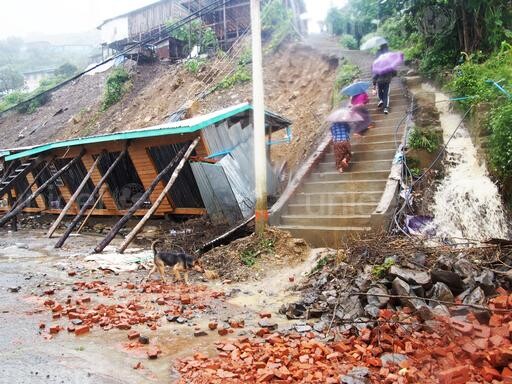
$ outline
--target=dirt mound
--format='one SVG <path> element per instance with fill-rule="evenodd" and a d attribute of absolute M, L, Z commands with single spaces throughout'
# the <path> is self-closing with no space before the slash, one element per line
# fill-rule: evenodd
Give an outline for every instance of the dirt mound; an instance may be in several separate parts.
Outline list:
<path fill-rule="evenodd" d="M 215 248 L 202 256 L 201 261 L 205 269 L 214 271 L 220 278 L 235 281 L 258 280 L 265 276 L 270 270 L 274 271 L 285 267 L 289 267 L 299 263 L 305 261 L 309 253 L 309 249 L 306 243 L 301 239 L 292 238 L 290 233 L 274 228 L 268 228 L 263 237 L 253 234 L 247 237 L 236 240 L 228 245 Z"/>

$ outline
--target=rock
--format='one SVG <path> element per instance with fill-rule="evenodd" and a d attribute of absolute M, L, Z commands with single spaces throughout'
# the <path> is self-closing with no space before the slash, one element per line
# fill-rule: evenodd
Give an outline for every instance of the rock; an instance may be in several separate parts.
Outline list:
<path fill-rule="evenodd" d="M 364 367 L 354 367 L 348 374 L 341 377 L 340 379 L 340 383 L 347 384 L 371 384 L 370 376 L 370 372 L 368 368 Z"/>
<path fill-rule="evenodd" d="M 9 292 L 14 293 L 18 293 L 20 291 L 21 287 L 17 286 L 19 287 L 9 287 L 8 290 Z"/>
<path fill-rule="evenodd" d="M 325 331 L 327 327 L 327 324 L 323 321 L 319 321 L 313 325 L 313 329 L 317 332 L 321 333 Z"/>
<path fill-rule="evenodd" d="M 389 302 L 390 298 L 389 297 L 375 296 L 371 296 L 374 294 L 382 295 L 386 295 L 389 293 L 388 292 L 385 286 L 379 284 L 379 285 L 372 286 L 367 292 L 368 293 L 367 300 L 369 305 L 375 306 L 379 308 L 383 308 L 386 307 Z"/>
<path fill-rule="evenodd" d="M 428 294 L 428 297 L 437 300 L 449 302 L 453 302 L 454 298 L 454 297 L 451 291 L 447 285 L 441 282 L 436 282 Z"/>
<path fill-rule="evenodd" d="M 202 330 L 198 331 L 196 331 L 194 332 L 194 336 L 197 337 L 207 336 L 207 332 L 206 332 Z"/>
<path fill-rule="evenodd" d="M 309 332 L 312 330 L 312 327 L 308 325 L 296 325 L 295 328 L 296 331 L 300 333 L 304 333 Z"/>
<path fill-rule="evenodd" d="M 448 271 L 452 269 L 454 262 L 453 256 L 449 255 L 443 255 L 439 257 L 436 263 L 436 265 L 439 269 Z"/>
<path fill-rule="evenodd" d="M 460 258 L 458 259 L 453 266 L 453 269 L 455 273 L 464 278 L 471 277 L 474 273 L 474 271 L 472 263 L 466 259 Z"/>
<path fill-rule="evenodd" d="M 430 309 L 424 301 L 419 298 L 401 298 L 400 301 L 403 305 L 408 307 L 418 312 L 422 319 L 425 320 L 432 318 L 433 316 Z M 400 279 L 401 278 L 396 277 L 392 283 L 393 290 L 397 295 L 404 296 L 415 296 L 410 287 L 407 283 Z"/>
<path fill-rule="evenodd" d="M 182 317 L 178 317 L 176 320 L 177 323 L 179 324 L 183 324 L 187 322 L 187 319 Z"/>
<path fill-rule="evenodd" d="M 413 269 L 404 268 L 394 265 L 390 268 L 389 272 L 391 275 L 399 277 L 403 280 L 409 283 L 414 284 L 421 285 L 425 285 L 429 284 L 431 280 L 430 275 L 426 272 L 413 270 Z"/>
<path fill-rule="evenodd" d="M 418 265 L 424 266 L 426 261 L 426 255 L 423 253 L 416 253 L 413 258 L 414 263 Z"/>
<path fill-rule="evenodd" d="M 464 298 L 463 303 L 464 304 L 479 305 L 483 305 L 485 301 L 485 294 L 483 290 L 479 287 L 477 287 L 471 291 L 471 293 Z"/>
<path fill-rule="evenodd" d="M 138 338 L 139 343 L 144 344 L 144 345 L 149 344 L 149 338 L 145 336 L 139 336 L 139 340 Z"/>
<path fill-rule="evenodd" d="M 441 305 L 436 305 L 433 309 L 433 314 L 437 316 L 450 316 L 450 311 L 449 311 L 447 306 L 440 304 Z"/>
<path fill-rule="evenodd" d="M 72 324 L 77 326 L 83 324 L 83 320 L 79 319 L 73 319 L 71 322 Z"/>
<path fill-rule="evenodd" d="M 368 304 L 368 305 L 365 306 L 364 309 L 367 314 L 373 318 L 378 318 L 379 316 L 380 310 L 378 306 Z"/>
<path fill-rule="evenodd" d="M 279 313 L 284 314 L 289 319 L 301 319 L 305 317 L 306 308 L 303 304 L 297 303 L 292 303 L 288 305 L 289 306 L 284 305 L 280 307 Z"/>
<path fill-rule="evenodd" d="M 385 353 L 380 356 L 380 357 L 383 367 L 385 367 L 389 365 L 390 364 L 394 364 L 398 365 L 402 362 L 407 360 L 408 358 L 407 356 L 402 354 L 396 353 Z"/>
<path fill-rule="evenodd" d="M 266 328 L 271 331 L 273 331 L 277 329 L 278 328 L 278 324 L 275 322 L 268 319 L 262 319 L 258 321 L 258 325 L 262 328 Z"/>
<path fill-rule="evenodd" d="M 370 287 L 372 283 L 372 281 L 371 274 L 369 273 L 364 272 L 356 277 L 355 282 L 354 282 L 358 289 L 362 292 L 366 292 Z"/>
<path fill-rule="evenodd" d="M 483 273 L 473 279 L 480 285 L 486 295 L 488 296 L 493 295 L 496 291 L 495 285 L 494 284 L 494 280 L 495 276 L 493 272 L 489 270 L 485 270 Z"/>
<path fill-rule="evenodd" d="M 454 272 L 443 270 L 435 270 L 431 272 L 432 281 L 435 283 L 440 282 L 445 283 L 449 287 L 459 292 L 463 290 L 463 282 L 460 276 Z"/>
<path fill-rule="evenodd" d="M 29 249 L 29 246 L 27 244 L 23 243 L 15 243 L 15 246 L 20 249 Z"/>
<path fill-rule="evenodd" d="M 167 321 L 172 322 L 176 322 L 178 320 L 179 316 L 171 315 L 167 315 L 166 317 Z"/>

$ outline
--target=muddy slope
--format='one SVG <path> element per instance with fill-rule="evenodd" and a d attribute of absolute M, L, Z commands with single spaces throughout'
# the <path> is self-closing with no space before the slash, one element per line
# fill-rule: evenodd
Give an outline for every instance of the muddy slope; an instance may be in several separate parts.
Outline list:
<path fill-rule="evenodd" d="M 0 148 L 17 147 L 94 134 L 141 128 L 163 123 L 171 112 L 175 111 L 194 95 L 194 91 L 207 88 L 213 84 L 206 84 L 203 77 L 211 69 L 207 66 L 202 73 L 193 76 L 181 66 L 160 64 L 149 66 L 139 66 L 132 68 L 133 78 L 133 89 L 118 103 L 105 112 L 99 112 L 104 83 L 107 73 L 84 77 L 54 93 L 47 104 L 31 115 L 12 113 L 0 117 L 0 131 L 4 133 L 0 139 Z M 321 121 L 330 108 L 331 89 L 336 70 L 330 67 L 328 61 L 310 47 L 300 44 L 293 44 L 274 54 L 265 55 L 264 61 L 266 108 L 285 116 L 293 121 L 293 142 L 289 145 L 272 147 L 273 157 L 286 160 L 292 165 L 302 158 L 317 134 Z M 251 99 L 251 85 L 249 81 L 226 90 L 213 92 L 199 104 L 199 113 L 205 113 Z"/>

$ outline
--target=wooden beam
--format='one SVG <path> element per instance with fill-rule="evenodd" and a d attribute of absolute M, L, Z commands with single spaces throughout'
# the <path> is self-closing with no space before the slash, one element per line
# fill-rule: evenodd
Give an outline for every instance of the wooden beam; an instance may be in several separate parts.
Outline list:
<path fill-rule="evenodd" d="M 106 209 L 114 211 L 118 209 L 114 199 L 109 189 L 105 193 L 102 200 Z M 91 174 L 91 180 L 96 187 L 100 182 L 102 180 L 102 176 L 100 172 L 96 166 Z M 92 155 L 88 153 L 84 156 L 83 161 L 84 164 L 87 169 L 90 169 L 95 161 Z M 100 154 L 97 156 L 101 156 L 101 152 Z M 98 190 L 99 192 L 99 187 Z"/>
<path fill-rule="evenodd" d="M 66 206 L 62 210 L 59 215 L 59 216 L 52 225 L 48 231 L 47 236 L 50 239 L 58 226 L 61 222 L 68 211 L 72 206 L 80 194 L 90 178 L 92 173 L 95 169 L 100 159 L 101 155 L 96 158 L 96 159 L 90 168 L 88 172 L 74 193 L 67 202 Z"/>
<path fill-rule="evenodd" d="M 86 202 L 82 207 L 79 213 L 75 217 L 70 224 L 64 233 L 55 245 L 55 248 L 60 248 L 64 243 L 80 220 L 87 208 L 94 200 L 96 195 L 111 173 L 120 161 L 127 151 L 127 142 L 125 142 L 125 147 L 118 156 L 108 169 L 100 180 L 99 180 L 90 196 L 88 198 Z"/>
<path fill-rule="evenodd" d="M 106 192 L 106 188 L 103 188 L 102 192 L 100 194 L 96 200 L 93 206 L 89 211 L 87 215 L 80 226 L 76 233 L 80 233 L 80 232 L 85 225 L 92 214 L 96 208 L 99 202 L 102 198 L 105 192 Z"/>
<path fill-rule="evenodd" d="M 178 165 L 175 169 L 169 181 L 160 195 L 152 206 L 145 215 L 135 227 L 128 235 L 118 251 L 122 254 L 124 251 L 144 225 L 147 221 L 157 209 L 167 193 L 169 192 L 190 155 L 199 142 L 200 138 L 199 135 L 190 145 L 187 150 L 185 154 Z"/>
<path fill-rule="evenodd" d="M 34 192 L 26 199 L 21 203 L 19 204 L 0 219 L 0 227 L 4 225 L 10 219 L 18 214 L 35 198 L 50 184 L 55 181 L 59 176 L 65 172 L 75 163 L 82 157 L 86 150 L 82 149 L 80 156 L 76 157 L 71 161 L 64 167 L 58 171 L 45 182 Z"/>
<path fill-rule="evenodd" d="M 94 248 L 94 252 L 97 253 L 102 252 L 105 247 L 112 241 L 121 228 L 125 227 L 124 226 L 142 204 L 147 200 L 163 178 L 171 169 L 175 165 L 179 158 L 183 156 L 185 152 L 185 147 L 183 147 L 162 171 L 154 178 L 152 182 L 147 188 L 145 192 L 129 210 L 127 214 L 122 217 L 111 229 L 104 239 Z M 160 196 L 163 192 L 163 188 L 160 192 Z"/>
<path fill-rule="evenodd" d="M 35 179 L 30 172 L 27 175 L 27 181 L 32 185 L 31 189 L 33 193 L 34 192 L 37 190 L 37 186 L 35 184 L 36 177 Z M 35 199 L 38 206 L 41 210 L 45 209 L 46 205 L 44 198 L 40 195 Z"/>

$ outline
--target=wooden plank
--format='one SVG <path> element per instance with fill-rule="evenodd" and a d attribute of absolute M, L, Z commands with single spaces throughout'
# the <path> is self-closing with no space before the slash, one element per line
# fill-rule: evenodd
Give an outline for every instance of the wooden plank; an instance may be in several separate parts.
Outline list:
<path fill-rule="evenodd" d="M 172 210 L 172 214 L 183 215 L 203 215 L 207 213 L 206 209 L 202 208 L 175 208 L 173 212 Z"/>
<path fill-rule="evenodd" d="M 35 199 L 35 200 L 37 204 L 37 208 L 44 209 L 46 208 L 46 206 L 44 198 L 40 195 L 38 195 Z M 34 192 L 37 190 L 37 185 L 35 185 L 34 181 L 34 176 L 29 172 L 27 175 L 27 180 L 30 186 L 30 184 L 32 184 L 31 191 Z"/>
<path fill-rule="evenodd" d="M 152 162 L 149 155 L 144 147 L 139 146 L 135 147 L 130 147 L 128 151 L 130 157 L 136 169 L 145 190 L 149 188 L 152 182 L 157 176 L 158 174 L 155 167 Z M 154 189 L 149 198 L 151 202 L 155 201 L 163 190 L 165 185 L 161 180 Z M 172 208 L 168 199 L 164 199 L 162 202 L 162 208 L 171 210 Z M 132 157 L 132 153 L 138 156 Z"/>

